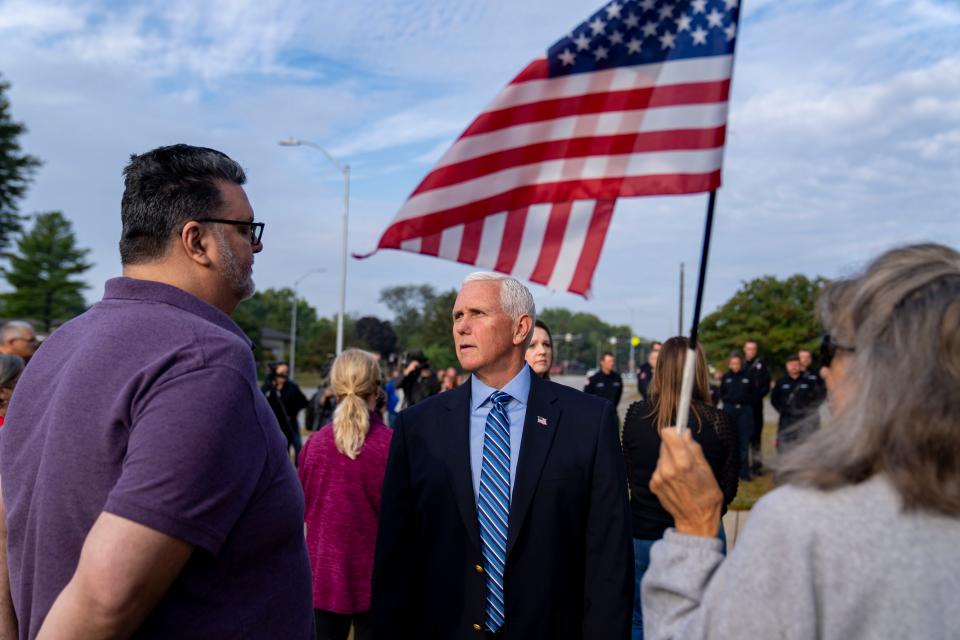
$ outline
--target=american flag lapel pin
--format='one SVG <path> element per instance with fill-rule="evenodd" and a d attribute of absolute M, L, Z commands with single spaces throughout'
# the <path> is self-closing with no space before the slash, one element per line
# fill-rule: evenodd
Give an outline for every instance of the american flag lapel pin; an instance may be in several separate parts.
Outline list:
<path fill-rule="evenodd" d="M 538 425 L 547 426 L 547 421 L 545 417 L 539 416 L 537 418 Z"/>

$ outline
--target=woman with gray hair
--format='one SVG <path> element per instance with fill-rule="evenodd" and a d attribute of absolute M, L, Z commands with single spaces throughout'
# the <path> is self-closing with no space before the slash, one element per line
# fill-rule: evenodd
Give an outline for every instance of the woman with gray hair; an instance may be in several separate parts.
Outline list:
<path fill-rule="evenodd" d="M 9 402 L 17 382 L 25 366 L 24 360 L 15 355 L 9 354 L 0 354 L 0 427 L 3 426 L 4 421 Z"/>
<path fill-rule="evenodd" d="M 676 523 L 652 549 L 650 566 L 642 585 L 645 630 L 647 638 L 956 638 L 960 625 L 960 544 L 960 253 L 942 245 L 922 244 L 889 251 L 872 262 L 863 274 L 828 285 L 817 306 L 826 333 L 822 345 L 831 416 L 822 429 L 782 459 L 777 469 L 780 487 L 760 500 L 726 561 L 714 536 L 719 524 L 722 495 L 698 445 L 688 436 L 665 431 L 659 463 L 650 486 Z"/>

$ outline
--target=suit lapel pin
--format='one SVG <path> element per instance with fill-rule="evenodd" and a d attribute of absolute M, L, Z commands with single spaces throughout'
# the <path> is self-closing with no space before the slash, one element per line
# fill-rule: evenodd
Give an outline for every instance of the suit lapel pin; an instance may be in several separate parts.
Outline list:
<path fill-rule="evenodd" d="M 538 424 L 543 426 L 547 426 L 547 419 L 541 416 L 538 416 L 537 419 Z"/>

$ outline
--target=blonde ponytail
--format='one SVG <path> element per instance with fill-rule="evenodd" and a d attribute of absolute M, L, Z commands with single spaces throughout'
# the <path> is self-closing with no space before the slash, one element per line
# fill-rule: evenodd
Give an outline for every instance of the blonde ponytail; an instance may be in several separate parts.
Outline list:
<path fill-rule="evenodd" d="M 356 459 L 362 448 L 370 425 L 367 401 L 378 393 L 381 375 L 378 363 L 370 353 L 356 349 L 348 349 L 339 355 L 333 365 L 331 373 L 331 385 L 338 402 L 333 417 L 333 430 L 335 443 L 338 450 L 351 459 Z"/>

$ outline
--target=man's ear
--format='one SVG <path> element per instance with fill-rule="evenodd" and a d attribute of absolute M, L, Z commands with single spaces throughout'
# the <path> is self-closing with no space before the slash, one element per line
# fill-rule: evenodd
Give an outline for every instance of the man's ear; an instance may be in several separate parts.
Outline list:
<path fill-rule="evenodd" d="M 513 338 L 513 344 L 518 345 L 526 343 L 528 337 L 533 328 L 533 321 L 529 315 L 523 314 L 517 321 Z"/>
<path fill-rule="evenodd" d="M 188 221 L 180 232 L 179 241 L 176 246 L 191 260 L 203 266 L 208 266 L 211 264 L 210 251 L 215 242 L 211 234 L 199 223 L 195 221 Z"/>

